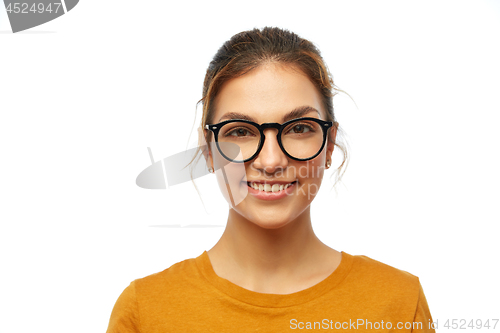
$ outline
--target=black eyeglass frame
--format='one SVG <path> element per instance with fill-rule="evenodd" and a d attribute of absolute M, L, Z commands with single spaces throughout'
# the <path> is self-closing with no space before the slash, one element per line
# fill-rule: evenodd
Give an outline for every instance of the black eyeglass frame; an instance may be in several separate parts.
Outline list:
<path fill-rule="evenodd" d="M 310 117 L 303 117 L 290 120 L 282 124 L 276 123 L 268 123 L 258 124 L 249 120 L 239 119 L 233 119 L 210 125 L 205 125 L 205 128 L 213 132 L 215 139 L 217 148 L 223 157 L 232 162 L 239 163 L 245 163 L 255 158 L 259 154 L 263 147 L 265 140 L 264 129 L 273 128 L 278 129 L 277 138 L 278 143 L 281 149 L 286 156 L 294 160 L 301 161 L 307 161 L 312 159 L 319 155 L 325 145 L 328 132 L 328 129 L 333 126 L 333 122 Z M 234 160 L 226 156 L 222 151 L 219 145 L 218 136 L 220 129 L 225 125 L 234 122 L 243 122 L 254 126 L 259 130 L 261 137 L 260 136 L 259 146 L 256 152 L 251 157 L 241 161 Z M 311 157 L 303 159 L 292 157 L 284 148 L 281 139 L 281 134 L 285 127 L 294 122 L 299 121 L 313 121 L 321 125 L 323 132 L 323 143 L 317 153 Z"/>

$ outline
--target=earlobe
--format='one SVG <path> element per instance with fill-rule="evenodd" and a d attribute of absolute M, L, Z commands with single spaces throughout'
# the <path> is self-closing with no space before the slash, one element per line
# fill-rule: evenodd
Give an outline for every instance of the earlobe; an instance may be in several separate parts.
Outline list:
<path fill-rule="evenodd" d="M 208 168 L 213 168 L 213 161 L 211 152 L 209 147 L 207 146 L 209 145 L 204 145 L 200 147 Z"/>
<path fill-rule="evenodd" d="M 208 168 L 211 173 L 215 172 L 214 171 L 212 155 L 209 149 L 208 154 L 208 159 L 206 156 L 207 166 Z"/>

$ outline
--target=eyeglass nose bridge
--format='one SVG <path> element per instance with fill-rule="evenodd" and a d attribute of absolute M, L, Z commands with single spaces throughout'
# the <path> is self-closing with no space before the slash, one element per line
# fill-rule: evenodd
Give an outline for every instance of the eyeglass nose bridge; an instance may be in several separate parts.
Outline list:
<path fill-rule="evenodd" d="M 282 152 L 288 157 L 293 158 L 289 153 L 285 150 L 281 141 L 280 135 L 282 131 L 283 127 L 283 124 L 275 123 L 265 123 L 258 125 L 261 133 L 261 138 L 260 142 L 259 147 L 254 155 L 249 160 L 256 158 L 259 155 L 263 148 L 265 141 L 266 137 L 264 133 L 264 129 L 274 128 L 278 130 L 276 136 L 278 144 Z"/>
<path fill-rule="evenodd" d="M 262 136 L 262 138 L 261 149 L 263 145 L 265 140 L 264 129 L 274 128 L 278 130 L 277 134 L 277 138 L 281 148 L 281 141 L 279 137 L 280 134 L 282 130 L 282 124 L 276 123 L 264 123 L 259 126 Z M 283 146 L 282 149 L 283 151 Z"/>
<path fill-rule="evenodd" d="M 269 128 L 274 128 L 278 129 L 278 132 L 281 128 L 282 124 L 276 123 L 264 123 L 260 125 L 260 128 L 263 130 Z"/>

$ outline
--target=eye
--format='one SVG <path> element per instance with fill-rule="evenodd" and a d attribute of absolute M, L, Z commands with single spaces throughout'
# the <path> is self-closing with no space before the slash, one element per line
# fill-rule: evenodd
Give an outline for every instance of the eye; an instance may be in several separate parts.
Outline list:
<path fill-rule="evenodd" d="M 238 127 L 240 128 L 235 128 L 230 130 L 226 132 L 225 136 L 242 137 L 244 137 L 253 136 L 253 132 L 248 129 L 243 127 Z"/>
<path fill-rule="evenodd" d="M 303 133 L 308 131 L 310 129 L 306 127 L 306 126 L 302 124 L 297 124 L 299 125 L 295 125 L 291 130 L 292 130 L 296 133 Z"/>
<path fill-rule="evenodd" d="M 303 123 L 298 123 L 300 124 L 293 124 L 293 126 L 287 131 L 287 135 L 288 133 L 295 134 L 303 134 L 309 132 L 315 132 L 313 127 L 307 124 Z"/>

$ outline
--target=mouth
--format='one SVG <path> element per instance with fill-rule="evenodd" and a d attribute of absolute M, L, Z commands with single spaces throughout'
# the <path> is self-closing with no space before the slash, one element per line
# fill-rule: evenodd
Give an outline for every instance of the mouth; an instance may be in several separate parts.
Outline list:
<path fill-rule="evenodd" d="M 274 193 L 279 192 L 285 190 L 289 187 L 294 185 L 298 181 L 292 181 L 294 182 L 286 183 L 279 182 L 271 183 L 251 182 L 247 182 L 247 186 L 257 191 L 261 192 Z"/>

